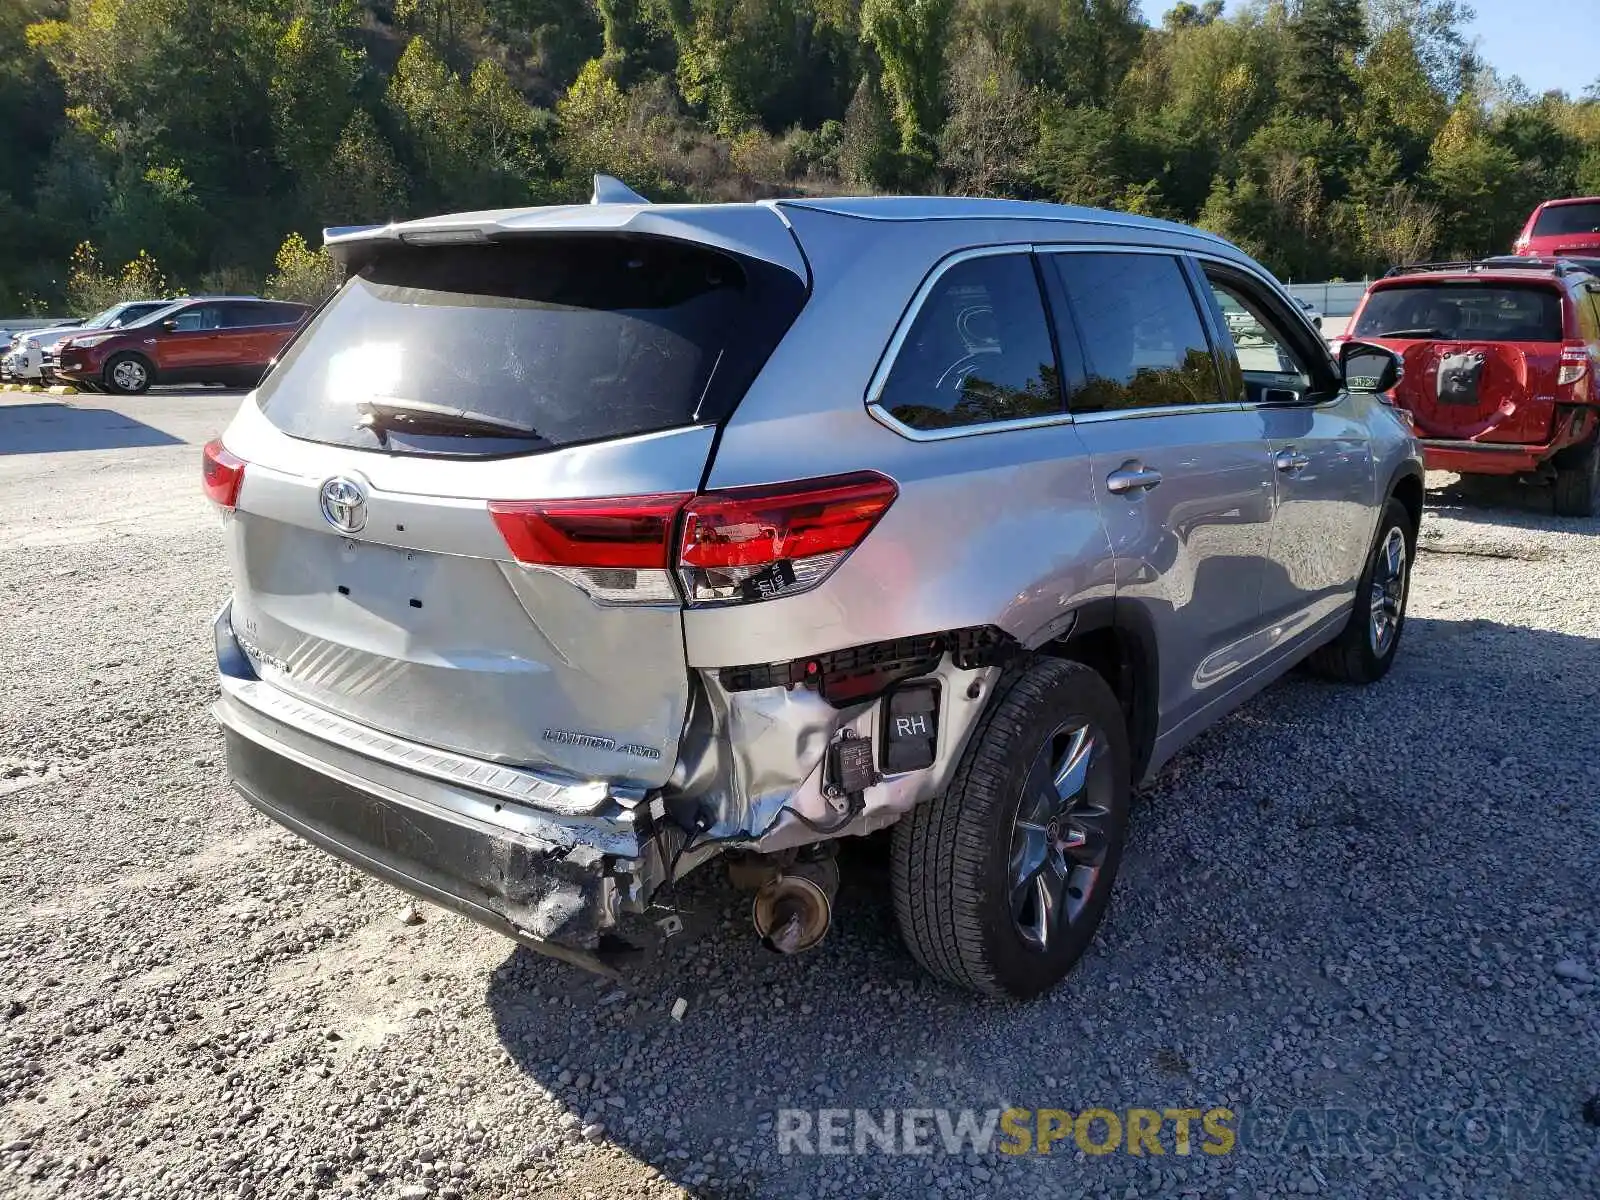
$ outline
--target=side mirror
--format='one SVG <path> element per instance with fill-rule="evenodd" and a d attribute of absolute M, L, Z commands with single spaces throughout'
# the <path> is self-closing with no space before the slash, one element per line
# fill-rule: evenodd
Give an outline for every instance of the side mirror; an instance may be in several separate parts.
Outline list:
<path fill-rule="evenodd" d="M 169 333 L 175 332 L 178 327 L 178 321 L 174 318 L 169 318 L 161 322 L 162 329 Z"/>
<path fill-rule="evenodd" d="M 1403 365 L 1399 356 L 1382 346 L 1356 341 L 1343 343 L 1340 349 L 1339 359 L 1343 383 L 1346 390 L 1353 393 L 1384 393 L 1394 388 L 1403 378 Z"/>

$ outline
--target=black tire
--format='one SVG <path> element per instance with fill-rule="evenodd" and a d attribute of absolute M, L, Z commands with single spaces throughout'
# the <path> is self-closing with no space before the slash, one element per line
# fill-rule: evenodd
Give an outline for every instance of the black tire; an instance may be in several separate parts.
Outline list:
<path fill-rule="evenodd" d="M 1131 757 L 1123 713 L 1115 695 L 1096 671 L 1076 662 L 1040 658 L 1009 668 L 999 681 L 947 792 L 916 807 L 894 827 L 891 860 L 892 889 L 898 925 L 907 947 L 925 970 L 954 985 L 996 997 L 1025 1000 L 1048 990 L 1063 978 L 1083 954 L 1101 920 L 1115 880 L 1127 833 Z M 1014 836 L 1020 808 L 1028 798 L 1024 785 L 1040 760 L 1054 762 L 1054 742 L 1078 725 L 1098 731 L 1099 739 L 1084 769 L 1085 796 L 1094 791 L 1094 820 L 1103 852 L 1087 891 L 1065 888 L 1061 898 L 1063 924 L 1040 945 L 1030 944 L 1013 911 Z M 1057 821 L 1050 821 L 1051 837 L 1058 835 Z M 1079 906 L 1070 915 L 1069 895 Z"/>
<path fill-rule="evenodd" d="M 150 362 L 141 355 L 129 351 L 115 355 L 107 361 L 103 370 L 103 382 L 108 391 L 116 394 L 131 395 L 144 394 L 152 384 L 154 372 Z M 125 368 L 119 373 L 119 367 Z"/>
<path fill-rule="evenodd" d="M 1557 515 L 1572 517 L 1594 517 L 1600 494 L 1600 441 L 1592 440 L 1587 444 L 1567 452 L 1569 457 L 1557 462 L 1554 486 L 1554 510 Z"/>
<path fill-rule="evenodd" d="M 1314 672 L 1334 681 L 1366 685 L 1382 679 L 1392 665 L 1403 635 L 1411 569 L 1415 557 L 1417 532 L 1410 513 L 1399 501 L 1391 497 L 1386 504 L 1356 592 L 1356 602 L 1348 623 L 1337 638 L 1312 653 L 1306 662 Z M 1396 529 L 1403 540 L 1404 552 L 1400 589 L 1392 634 L 1382 646 L 1374 644 L 1379 640 L 1374 631 L 1374 584 L 1387 554 L 1391 539 Z"/>

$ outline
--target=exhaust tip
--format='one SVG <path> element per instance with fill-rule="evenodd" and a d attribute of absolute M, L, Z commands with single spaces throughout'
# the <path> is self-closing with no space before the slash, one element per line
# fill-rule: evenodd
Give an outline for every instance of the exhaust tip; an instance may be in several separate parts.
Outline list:
<path fill-rule="evenodd" d="M 761 887 L 754 898 L 752 917 L 757 933 L 768 948 L 786 955 L 802 952 L 820 943 L 831 925 L 831 900 L 824 888 L 810 878 L 800 875 L 780 875 Z"/>

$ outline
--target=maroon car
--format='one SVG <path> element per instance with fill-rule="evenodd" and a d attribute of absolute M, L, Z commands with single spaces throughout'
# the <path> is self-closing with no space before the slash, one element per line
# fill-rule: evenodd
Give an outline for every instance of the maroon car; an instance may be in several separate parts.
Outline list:
<path fill-rule="evenodd" d="M 156 383 L 217 383 L 253 388 L 311 311 L 307 305 L 248 297 L 223 297 L 179 301 L 132 325 L 117 330 L 93 331 L 67 338 L 59 347 L 55 372 L 68 381 L 124 394 L 140 394 Z"/>

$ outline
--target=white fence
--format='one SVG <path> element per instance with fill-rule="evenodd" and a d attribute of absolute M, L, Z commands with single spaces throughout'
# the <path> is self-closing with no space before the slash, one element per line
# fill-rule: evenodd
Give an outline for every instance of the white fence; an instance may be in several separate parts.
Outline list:
<path fill-rule="evenodd" d="M 1314 305 L 1327 317 L 1348 317 L 1352 315 L 1368 285 L 1367 281 L 1353 282 L 1325 283 L 1295 283 L 1286 285 L 1289 292 L 1298 299 L 1306 300 Z"/>

